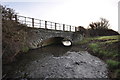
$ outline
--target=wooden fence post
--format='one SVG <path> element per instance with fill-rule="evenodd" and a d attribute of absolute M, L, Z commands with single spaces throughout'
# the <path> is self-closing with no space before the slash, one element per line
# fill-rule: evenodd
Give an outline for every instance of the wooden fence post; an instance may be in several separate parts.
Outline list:
<path fill-rule="evenodd" d="M 51 23 L 51 30 L 52 28 L 52 21 Z"/>
<path fill-rule="evenodd" d="M 55 25 L 55 29 L 56 31 L 57 24 L 56 22 Z"/>
<path fill-rule="evenodd" d="M 39 28 L 40 27 L 41 29 L 41 20 L 39 20 L 40 24 Z"/>
<path fill-rule="evenodd" d="M 26 23 L 26 17 L 24 17 L 25 19 L 25 25 Z"/>
<path fill-rule="evenodd" d="M 77 31 L 77 27 L 75 27 L 75 33 Z"/>
<path fill-rule="evenodd" d="M 70 32 L 71 30 L 71 24 L 70 26 Z"/>
<path fill-rule="evenodd" d="M 47 21 L 45 21 L 45 29 L 47 29 Z"/>
<path fill-rule="evenodd" d="M 63 24 L 63 31 L 65 31 L 65 24 Z"/>
<path fill-rule="evenodd" d="M 32 27 L 34 27 L 34 18 L 32 18 Z"/>
<path fill-rule="evenodd" d="M 17 15 L 15 15 L 15 22 L 18 22 Z"/>

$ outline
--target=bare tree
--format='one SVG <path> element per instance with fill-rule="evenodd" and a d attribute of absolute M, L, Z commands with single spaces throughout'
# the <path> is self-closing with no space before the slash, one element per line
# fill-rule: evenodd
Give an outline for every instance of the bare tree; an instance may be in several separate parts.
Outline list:
<path fill-rule="evenodd" d="M 108 20 L 104 18 L 100 18 L 100 21 L 98 22 L 93 22 L 90 24 L 89 25 L 91 29 L 109 29 L 109 27 L 110 25 Z"/>
<path fill-rule="evenodd" d="M 1 4 L 2 9 L 1 7 L 2 11 L 2 19 L 5 20 L 12 20 L 12 18 L 14 18 L 16 14 L 15 12 L 16 11 L 10 8 L 6 8 L 6 6 L 2 6 Z"/>

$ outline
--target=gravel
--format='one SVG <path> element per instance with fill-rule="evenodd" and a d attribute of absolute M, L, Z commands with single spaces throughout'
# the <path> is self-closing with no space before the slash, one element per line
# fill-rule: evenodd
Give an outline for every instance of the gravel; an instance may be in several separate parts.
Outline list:
<path fill-rule="evenodd" d="M 51 56 L 45 57 L 42 59 L 35 61 L 33 61 L 26 65 L 24 71 L 18 72 L 16 73 L 20 75 L 17 77 L 25 76 L 23 77 L 32 78 L 108 78 L 107 73 L 108 75 L 107 66 L 103 61 L 96 57 L 91 55 L 86 51 L 72 52 L 68 51 L 65 55 L 59 57 Z"/>

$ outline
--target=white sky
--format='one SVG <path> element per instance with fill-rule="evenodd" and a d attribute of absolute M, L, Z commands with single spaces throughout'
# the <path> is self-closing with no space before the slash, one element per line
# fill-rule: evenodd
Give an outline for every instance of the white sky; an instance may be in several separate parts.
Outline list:
<path fill-rule="evenodd" d="M 61 23 L 67 24 L 75 26 L 84 26 L 86 29 L 91 22 L 95 22 L 99 20 L 101 16 L 102 17 L 105 18 L 110 21 L 111 22 L 109 22 L 111 26 L 110 27 L 116 31 L 118 31 L 118 1 L 120 0 L 41 0 L 38 2 L 39 1 L 31 2 L 22 2 L 18 1 L 14 2 L 6 2 L 2 1 L 2 4 L 6 5 L 11 8 L 15 9 L 15 11 L 19 13 L 19 15 L 27 16 L 29 17 L 33 17 L 39 19 L 51 21 Z M 8 1 L 10 0 L 6 0 Z"/>

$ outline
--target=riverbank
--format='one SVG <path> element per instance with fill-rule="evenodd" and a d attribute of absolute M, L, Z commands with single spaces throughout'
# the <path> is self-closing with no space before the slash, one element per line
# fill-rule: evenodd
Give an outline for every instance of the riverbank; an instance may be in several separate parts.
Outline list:
<path fill-rule="evenodd" d="M 77 44 L 82 46 L 79 47 L 83 50 L 86 50 L 87 51 L 93 55 L 98 57 L 103 60 L 108 64 L 109 73 L 109 77 L 112 78 L 116 78 L 120 77 L 120 51 L 119 53 L 120 45 L 120 35 L 116 35 L 118 36 L 106 36 L 96 37 L 90 38 L 86 38 L 83 40 L 78 42 Z"/>

